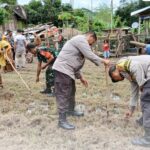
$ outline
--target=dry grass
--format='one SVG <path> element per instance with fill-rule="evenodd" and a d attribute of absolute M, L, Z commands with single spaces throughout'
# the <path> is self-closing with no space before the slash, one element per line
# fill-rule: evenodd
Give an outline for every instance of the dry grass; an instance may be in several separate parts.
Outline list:
<path fill-rule="evenodd" d="M 83 73 L 89 82 L 89 88 L 85 89 L 77 80 L 77 109 L 84 110 L 85 114 L 84 118 L 76 118 L 70 117 L 69 121 L 76 125 L 76 131 L 66 131 L 57 127 L 57 113 L 55 99 L 39 94 L 39 92 L 44 86 L 44 72 L 41 76 L 41 83 L 35 84 L 36 68 L 36 63 L 27 65 L 27 68 L 20 72 L 27 83 L 28 83 L 32 90 L 32 95 L 27 91 L 16 74 L 12 73 L 2 74 L 5 88 L 0 91 L 0 115 L 1 113 L 0 122 L 0 150 L 97 150 L 144 150 L 144 148 L 132 146 L 130 140 L 135 136 L 143 134 L 142 129 L 141 129 L 135 125 L 134 120 L 141 114 L 138 110 L 134 117 L 129 121 L 124 120 L 124 114 L 127 109 L 130 92 L 130 86 L 128 82 L 124 82 L 113 85 L 109 79 L 109 87 L 110 91 L 107 90 L 106 86 L 104 66 L 101 66 L 100 68 L 87 61 L 83 70 Z M 107 117 L 106 107 L 108 103 L 109 117 Z"/>

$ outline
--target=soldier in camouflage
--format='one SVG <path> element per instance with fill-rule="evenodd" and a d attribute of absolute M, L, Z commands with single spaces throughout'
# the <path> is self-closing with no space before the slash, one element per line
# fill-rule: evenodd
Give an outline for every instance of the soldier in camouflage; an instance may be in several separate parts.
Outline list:
<path fill-rule="evenodd" d="M 35 55 L 36 53 L 38 61 L 37 73 L 36 82 L 39 82 L 39 77 L 41 70 L 47 69 L 46 70 L 45 74 L 46 80 L 46 89 L 42 91 L 41 92 L 41 93 L 46 94 L 48 94 L 50 96 L 54 96 L 54 73 L 52 69 L 52 66 L 58 54 L 58 52 L 53 48 L 49 48 L 45 46 L 37 47 L 33 43 L 32 45 L 31 43 L 27 45 L 27 47 L 28 51 Z M 42 65 L 42 62 L 46 64 Z"/>

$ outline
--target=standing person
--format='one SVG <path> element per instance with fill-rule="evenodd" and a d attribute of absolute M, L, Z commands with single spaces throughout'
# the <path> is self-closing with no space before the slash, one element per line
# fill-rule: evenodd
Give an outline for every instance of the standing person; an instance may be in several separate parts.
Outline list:
<path fill-rule="evenodd" d="M 34 43 L 36 46 L 40 46 L 42 42 L 40 37 L 35 33 L 33 34 L 34 36 Z"/>
<path fill-rule="evenodd" d="M 9 43 L 8 41 L 7 43 L 7 41 L 3 39 L 4 40 L 0 40 L 0 69 L 3 68 L 5 72 L 5 69 L 6 69 L 8 68 L 4 68 L 9 64 L 10 60 L 13 65 L 13 60 L 11 56 L 12 56 L 11 53 L 11 47 Z M 0 85 L 1 89 L 3 86 L 1 74 L 0 72 Z M 0 39 L 2 39 L 1 36 Z"/>
<path fill-rule="evenodd" d="M 99 57 L 93 53 L 90 46 L 96 42 L 97 38 L 96 34 L 93 32 L 89 32 L 84 35 L 79 35 L 74 37 L 70 40 L 66 42 L 66 43 L 60 52 L 53 66 L 54 71 L 55 75 L 55 93 L 59 115 L 59 124 L 58 122 L 59 127 L 69 130 L 74 129 L 76 127 L 67 122 L 66 115 L 79 116 L 84 116 L 83 112 L 81 112 L 75 111 L 75 94 L 76 90 L 75 83 L 75 79 L 80 79 L 84 86 L 88 87 L 88 82 L 86 81 L 81 73 L 81 69 L 83 66 L 86 58 L 93 62 L 94 63 L 98 66 L 102 63 L 107 64 L 109 63 L 109 60 L 105 60 Z"/>
<path fill-rule="evenodd" d="M 11 46 L 11 48 L 13 55 L 13 60 L 15 60 L 15 56 L 14 45 L 14 38 L 11 30 L 7 30 L 7 39 Z"/>
<path fill-rule="evenodd" d="M 26 39 L 24 35 L 22 35 L 23 31 L 19 29 L 17 30 L 17 34 L 14 40 L 14 44 L 15 56 L 15 64 L 17 69 L 21 68 L 25 68 L 25 64 L 26 60 L 25 56 L 26 54 Z"/>
<path fill-rule="evenodd" d="M 62 29 L 59 29 L 58 34 L 59 32 L 58 39 L 58 50 L 61 51 L 61 50 L 64 45 L 64 38 L 62 34 Z"/>
<path fill-rule="evenodd" d="M 138 48 L 138 54 L 141 55 L 147 55 L 145 54 L 150 55 L 150 38 L 146 38 L 145 41 L 145 43 L 143 43 L 137 42 L 137 45 L 141 47 Z"/>
<path fill-rule="evenodd" d="M 54 33 L 52 29 L 53 28 L 51 28 L 47 30 L 45 34 L 45 42 L 44 46 L 56 49 L 54 39 Z"/>
<path fill-rule="evenodd" d="M 150 38 L 146 38 L 148 39 L 145 39 L 145 44 L 146 42 L 145 49 L 146 54 L 150 55 Z"/>
<path fill-rule="evenodd" d="M 106 38 L 106 40 L 104 40 L 102 47 L 103 51 L 103 55 L 105 59 L 109 58 L 110 56 L 110 51 L 109 42 Z"/>
<path fill-rule="evenodd" d="M 1 53 L 2 51 L 1 56 L 1 58 L 2 62 L 6 65 L 1 65 L 4 67 L 2 67 L 4 72 L 7 73 L 5 72 L 10 72 L 14 70 L 9 61 L 10 60 L 13 65 L 14 66 L 15 66 L 12 53 L 11 46 L 9 42 L 8 43 L 7 38 L 4 34 L 2 37 L 2 40 L 0 41 Z M 8 56 L 9 60 L 6 58 L 6 54 Z"/>
<path fill-rule="evenodd" d="M 144 127 L 145 133 L 145 134 L 143 137 L 135 139 L 132 142 L 132 144 L 137 145 L 143 146 L 150 147 L 150 56 L 148 55 L 142 55 L 140 56 L 132 56 L 125 58 L 120 59 L 116 65 L 112 65 L 109 69 L 109 75 L 113 82 L 123 81 L 125 78 L 129 80 L 131 84 L 131 90 L 130 107 L 129 111 L 126 113 L 126 117 L 128 118 L 132 116 L 136 108 L 139 95 L 139 91 L 141 91 L 141 101 L 142 117 L 138 120 L 137 121 L 138 124 Z"/>
<path fill-rule="evenodd" d="M 45 74 L 46 80 L 46 89 L 40 92 L 43 94 L 48 94 L 48 96 L 54 96 L 54 71 L 52 70 L 52 66 L 57 56 L 56 50 L 55 52 L 54 49 L 43 46 L 41 47 L 36 47 L 36 45 L 31 43 L 30 42 L 27 46 L 28 51 L 33 54 L 35 55 L 36 53 L 38 60 L 37 73 L 36 82 L 39 82 L 39 78 L 41 70 L 47 69 L 46 70 Z M 42 65 L 42 63 L 45 63 L 45 65 Z"/>
<path fill-rule="evenodd" d="M 138 55 L 146 55 L 145 48 L 141 47 L 139 48 L 138 49 Z"/>

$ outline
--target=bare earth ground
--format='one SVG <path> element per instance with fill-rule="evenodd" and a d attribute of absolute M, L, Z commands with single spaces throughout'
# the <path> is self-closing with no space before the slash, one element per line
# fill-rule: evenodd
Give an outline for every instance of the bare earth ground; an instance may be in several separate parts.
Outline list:
<path fill-rule="evenodd" d="M 44 71 L 41 76 L 41 83 L 35 84 L 36 68 L 36 61 L 32 64 L 27 64 L 27 68 L 20 72 L 27 83 L 28 83 L 32 90 L 32 95 L 27 91 L 18 76 L 14 72 L 12 73 L 2 74 L 5 88 L 0 91 L 0 150 L 144 150 L 144 147 L 136 147 L 131 145 L 130 140 L 135 136 L 143 134 L 143 130 L 135 124 L 135 120 L 140 114 L 140 108 L 131 120 L 127 121 L 124 119 L 124 115 L 127 109 L 130 92 L 130 87 L 128 82 L 124 82 L 113 85 L 109 79 L 109 91 L 106 87 L 105 76 L 105 71 L 103 66 L 97 67 L 89 61 L 86 62 L 83 72 L 89 83 L 89 88 L 86 89 L 77 81 L 77 109 L 85 111 L 85 116 L 82 118 L 76 118 L 70 117 L 69 121 L 76 125 L 76 131 L 66 131 L 57 127 L 57 114 L 55 98 L 50 98 L 44 95 L 42 95 L 38 92 L 44 87 Z M 106 108 L 107 104 L 109 113 L 108 118 Z"/>

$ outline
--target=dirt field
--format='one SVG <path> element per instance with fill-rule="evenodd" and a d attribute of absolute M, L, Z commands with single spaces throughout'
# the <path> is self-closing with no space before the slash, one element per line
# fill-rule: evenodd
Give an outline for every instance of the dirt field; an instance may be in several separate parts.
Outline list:
<path fill-rule="evenodd" d="M 77 81 L 77 109 L 85 111 L 85 116 L 82 118 L 76 118 L 70 117 L 69 121 L 76 125 L 76 130 L 72 131 L 66 131 L 57 127 L 57 113 L 55 99 L 40 94 L 39 91 L 44 88 L 44 71 L 41 76 L 41 82 L 37 84 L 35 83 L 36 69 L 36 61 L 32 64 L 27 64 L 27 68 L 20 72 L 25 80 L 31 88 L 33 93 L 31 96 L 16 74 L 12 73 L 2 74 L 5 88 L 0 91 L 0 150 L 144 150 L 144 148 L 132 146 L 130 140 L 135 136 L 142 135 L 143 130 L 135 124 L 135 120 L 140 114 L 140 108 L 135 114 L 133 118 L 128 121 L 124 119 L 124 115 L 127 109 L 130 92 L 130 86 L 128 82 L 124 82 L 113 85 L 109 79 L 109 91 L 106 87 L 105 76 L 105 71 L 103 65 L 99 68 L 87 60 L 83 72 L 89 83 L 89 87 L 86 89 Z M 107 104 L 108 106 L 109 116 L 106 110 Z"/>

